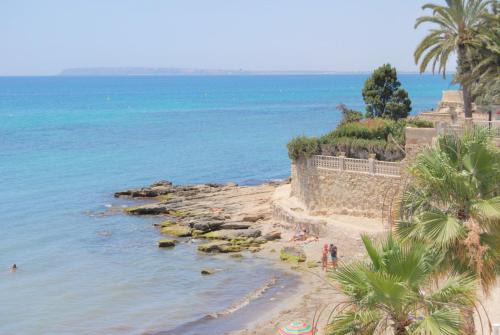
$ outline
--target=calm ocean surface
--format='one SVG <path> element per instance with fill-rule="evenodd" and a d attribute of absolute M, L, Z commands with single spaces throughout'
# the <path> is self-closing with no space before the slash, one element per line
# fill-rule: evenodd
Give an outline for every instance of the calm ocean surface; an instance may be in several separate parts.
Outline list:
<path fill-rule="evenodd" d="M 280 286 L 291 285 L 291 281 L 264 261 L 248 257 L 241 261 L 224 257 L 199 255 L 192 244 L 182 244 L 172 250 L 159 250 L 155 245 L 160 236 L 152 226 L 156 219 L 101 214 L 111 205 L 120 207 L 128 202 L 112 198 L 113 191 L 144 185 L 160 179 L 169 179 L 176 183 L 221 182 L 232 181 L 247 184 L 288 177 L 289 167 L 285 144 L 294 135 L 318 135 L 333 129 L 340 117 L 334 106 L 342 102 L 354 108 L 362 108 L 361 90 L 366 75 L 339 75 L 332 76 L 120 77 L 68 77 L 0 78 L 0 334 L 135 334 L 165 330 L 198 320 L 208 314 L 223 311 L 276 276 Z M 414 112 L 435 107 L 442 90 L 450 88 L 449 82 L 435 76 L 402 75 L 400 79 L 412 97 Z M 239 311 L 240 315 L 213 323 L 203 334 L 221 334 L 257 311 L 255 307 L 266 302 L 258 301 Z M 213 276 L 202 278 L 199 269 L 208 266 L 226 269 Z M 21 269 L 13 275 L 7 270 L 15 262 Z M 194 325 L 185 329 L 184 335 L 198 333 Z"/>

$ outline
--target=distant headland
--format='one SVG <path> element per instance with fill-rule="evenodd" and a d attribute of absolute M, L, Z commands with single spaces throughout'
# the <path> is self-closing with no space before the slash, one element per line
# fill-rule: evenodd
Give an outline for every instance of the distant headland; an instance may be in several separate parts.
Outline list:
<path fill-rule="evenodd" d="M 206 69 L 184 68 L 162 68 L 140 67 L 90 67 L 88 68 L 71 68 L 63 70 L 59 75 L 64 76 L 172 76 L 191 75 L 195 76 L 204 75 L 210 76 L 211 75 L 317 75 L 362 74 L 370 73 L 367 71 L 251 71 L 241 70 Z M 405 73 L 416 73 L 414 72 L 402 72 Z"/>

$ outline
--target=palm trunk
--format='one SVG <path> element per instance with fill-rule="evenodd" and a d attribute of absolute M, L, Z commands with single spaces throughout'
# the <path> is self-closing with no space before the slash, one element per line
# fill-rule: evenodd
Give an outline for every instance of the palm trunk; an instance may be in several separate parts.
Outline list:
<path fill-rule="evenodd" d="M 465 118 L 472 119 L 472 107 L 471 86 L 468 78 L 461 80 L 462 91 L 463 95 L 464 105 L 464 110 Z M 465 77 L 469 74 L 470 70 L 470 65 L 467 59 L 467 54 L 465 45 L 459 45 L 457 54 L 458 58 L 458 72 L 460 76 Z"/>
<path fill-rule="evenodd" d="M 394 326 L 394 335 L 408 335 L 408 333 L 405 326 L 403 324 L 397 323 Z"/>
<path fill-rule="evenodd" d="M 465 118 L 468 119 L 472 118 L 472 100 L 471 93 L 470 84 L 466 84 L 462 85 L 464 104 L 464 110 Z"/>
<path fill-rule="evenodd" d="M 476 333 L 474 317 L 474 310 L 472 309 L 468 309 L 464 311 L 464 316 L 465 320 L 464 328 L 465 334 L 472 335 Z"/>

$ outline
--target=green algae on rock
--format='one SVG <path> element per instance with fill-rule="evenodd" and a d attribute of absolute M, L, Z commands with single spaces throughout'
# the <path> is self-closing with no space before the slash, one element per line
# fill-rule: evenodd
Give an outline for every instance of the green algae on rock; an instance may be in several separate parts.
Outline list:
<path fill-rule="evenodd" d="M 241 246 L 235 245 L 230 242 L 226 241 L 213 241 L 208 243 L 199 245 L 197 250 L 202 252 L 209 253 L 225 253 L 240 252 L 244 250 Z"/>
<path fill-rule="evenodd" d="M 282 261 L 294 263 L 298 263 L 305 262 L 306 260 L 306 256 L 303 250 L 298 248 L 299 247 L 283 247 L 281 250 L 280 254 L 280 258 Z"/>
<path fill-rule="evenodd" d="M 163 234 L 165 234 L 172 235 L 178 237 L 188 237 L 192 235 L 191 229 L 190 228 L 186 226 L 176 225 L 172 225 L 170 226 L 164 227 L 159 231 Z"/>

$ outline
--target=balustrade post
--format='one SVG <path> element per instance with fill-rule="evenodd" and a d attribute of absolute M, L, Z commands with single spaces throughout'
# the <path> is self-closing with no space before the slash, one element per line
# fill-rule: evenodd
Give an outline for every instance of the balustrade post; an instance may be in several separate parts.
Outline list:
<path fill-rule="evenodd" d="M 369 173 L 373 175 L 374 173 L 375 175 L 375 154 L 369 154 L 368 163 L 369 169 Z"/>
<path fill-rule="evenodd" d="M 339 169 L 342 171 L 346 170 L 345 169 L 345 157 L 346 159 L 345 154 L 347 153 L 343 152 L 340 152 L 339 155 Z"/>

